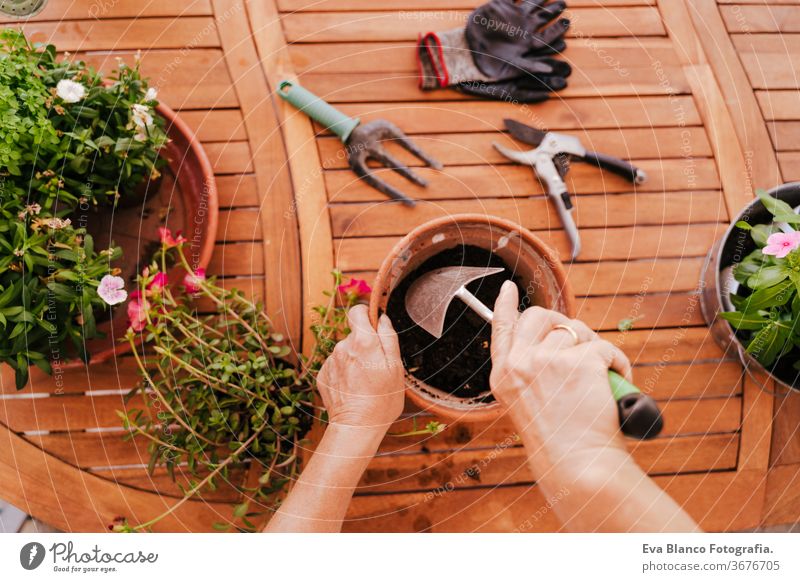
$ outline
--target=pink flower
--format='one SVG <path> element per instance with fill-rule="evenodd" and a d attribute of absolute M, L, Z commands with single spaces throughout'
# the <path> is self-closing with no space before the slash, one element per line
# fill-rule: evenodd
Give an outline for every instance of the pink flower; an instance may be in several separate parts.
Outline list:
<path fill-rule="evenodd" d="M 778 258 L 783 258 L 792 251 L 800 246 L 800 231 L 793 231 L 789 233 L 775 233 L 769 236 L 767 240 L 767 245 L 762 249 L 762 253 L 766 255 L 772 255 Z"/>
<path fill-rule="evenodd" d="M 174 248 L 188 241 L 182 236 L 179 230 L 174 237 L 170 229 L 163 227 L 159 227 L 158 230 L 159 235 L 162 245 L 168 248 Z"/>
<path fill-rule="evenodd" d="M 149 306 L 147 301 L 141 297 L 141 293 L 139 291 L 135 291 L 130 294 L 131 301 L 128 303 L 127 312 L 129 327 L 135 332 L 141 332 L 145 327 L 147 320 L 147 310 Z"/>
<path fill-rule="evenodd" d="M 183 279 L 183 283 L 188 294 L 197 294 L 200 290 L 200 286 L 206 279 L 206 272 L 204 268 L 200 267 L 193 273 L 187 273 Z"/>
<path fill-rule="evenodd" d="M 158 272 L 153 278 L 151 282 L 147 286 L 147 290 L 155 292 L 161 291 L 168 283 L 168 278 L 166 274 L 162 272 Z"/>
<path fill-rule="evenodd" d="M 127 292 L 124 288 L 125 283 L 121 277 L 109 275 L 105 275 L 101 280 L 97 288 L 98 296 L 109 305 L 115 305 L 124 302 L 128 296 Z"/>
<path fill-rule="evenodd" d="M 356 297 L 363 297 L 370 294 L 372 290 L 365 280 L 351 278 L 349 282 L 338 286 L 337 288 L 339 292 L 347 295 L 352 294 Z"/>

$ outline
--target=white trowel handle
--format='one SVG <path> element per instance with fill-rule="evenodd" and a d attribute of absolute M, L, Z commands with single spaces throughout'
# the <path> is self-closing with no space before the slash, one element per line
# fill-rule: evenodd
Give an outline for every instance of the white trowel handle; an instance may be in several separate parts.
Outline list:
<path fill-rule="evenodd" d="M 467 305 L 487 322 L 491 323 L 493 319 L 493 312 L 474 295 L 466 289 L 466 287 L 462 286 L 455 292 L 455 297 L 457 297 Z"/>

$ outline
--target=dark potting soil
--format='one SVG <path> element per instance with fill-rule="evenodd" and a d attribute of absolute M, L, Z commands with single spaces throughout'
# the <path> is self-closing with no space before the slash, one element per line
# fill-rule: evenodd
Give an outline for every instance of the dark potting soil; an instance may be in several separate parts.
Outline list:
<path fill-rule="evenodd" d="M 405 369 L 416 378 L 434 387 L 464 398 L 481 397 L 479 401 L 490 402 L 494 400 L 490 392 L 489 377 L 491 370 L 490 348 L 491 326 L 457 298 L 453 299 L 448 309 L 443 334 L 438 340 L 413 322 L 405 309 L 405 298 L 408 287 L 421 275 L 435 269 L 450 266 L 503 267 L 505 271 L 471 282 L 466 288 L 492 309 L 504 281 L 512 278 L 513 273 L 499 257 L 490 251 L 475 246 L 461 245 L 445 251 L 430 258 L 402 280 L 389 297 L 386 312 L 398 333 L 400 347 Z"/>

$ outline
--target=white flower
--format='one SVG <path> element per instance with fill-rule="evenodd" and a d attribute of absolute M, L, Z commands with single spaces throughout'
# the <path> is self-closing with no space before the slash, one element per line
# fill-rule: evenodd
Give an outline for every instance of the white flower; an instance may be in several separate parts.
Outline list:
<path fill-rule="evenodd" d="M 158 93 L 156 89 L 152 87 L 150 87 L 147 91 L 144 98 L 145 101 L 153 101 L 157 99 L 157 97 Z"/>
<path fill-rule="evenodd" d="M 98 295 L 109 305 L 115 305 L 124 302 L 127 298 L 128 294 L 124 287 L 124 281 L 121 277 L 109 275 L 105 275 L 101 280 L 97 289 Z"/>
<path fill-rule="evenodd" d="M 56 90 L 57 94 L 65 103 L 75 103 L 83 99 L 86 94 L 86 88 L 81 84 L 71 80 L 63 79 L 57 83 Z"/>
<path fill-rule="evenodd" d="M 136 127 L 140 129 L 140 130 L 150 126 L 153 122 L 153 118 L 150 112 L 150 108 L 148 106 L 140 104 L 134 104 L 132 107 L 132 120 Z"/>

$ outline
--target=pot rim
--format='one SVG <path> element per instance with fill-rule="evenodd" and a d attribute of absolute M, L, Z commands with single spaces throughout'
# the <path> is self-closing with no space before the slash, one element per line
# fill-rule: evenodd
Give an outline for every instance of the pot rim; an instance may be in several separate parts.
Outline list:
<path fill-rule="evenodd" d="M 389 273 L 396 258 L 411 242 L 419 239 L 429 232 L 453 224 L 476 224 L 518 233 L 521 239 L 536 249 L 551 271 L 559 289 L 559 294 L 565 306 L 567 316 L 573 319 L 575 311 L 575 301 L 573 292 L 564 267 L 555 250 L 528 229 L 517 223 L 497 216 L 474 213 L 463 213 L 436 218 L 417 226 L 396 243 L 385 257 L 374 280 L 369 306 L 369 317 L 371 323 L 377 330 L 380 300 L 388 283 Z M 413 402 L 423 410 L 438 416 L 463 422 L 477 422 L 497 419 L 505 412 L 498 401 L 472 409 L 455 409 L 422 397 L 409 383 L 405 381 L 405 392 Z"/>

